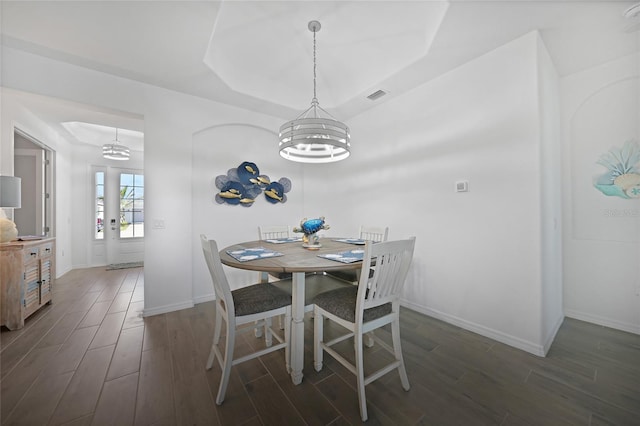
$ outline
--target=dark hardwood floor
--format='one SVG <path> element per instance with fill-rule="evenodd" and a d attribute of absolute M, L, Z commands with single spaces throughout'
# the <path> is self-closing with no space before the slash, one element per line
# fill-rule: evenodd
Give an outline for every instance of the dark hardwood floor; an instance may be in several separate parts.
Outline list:
<path fill-rule="evenodd" d="M 326 355 L 324 369 L 317 374 L 312 367 L 312 318 L 306 318 L 305 378 L 302 384 L 294 387 L 286 373 L 282 350 L 234 367 L 224 405 L 216 406 L 214 401 L 221 370 L 216 366 L 208 373 L 204 368 L 213 332 L 213 303 L 204 303 L 183 311 L 143 318 L 143 268 L 105 271 L 103 267 L 71 271 L 56 282 L 53 302 L 27 320 L 25 328 L 15 331 L 1 330 L 1 424 L 48 425 L 343 425 L 360 423 L 354 376 Z M 366 386 L 370 425 L 640 425 L 640 336 L 569 319 L 565 320 L 546 359 L 529 354 L 404 308 L 400 316 L 403 351 L 412 388 L 404 393 L 396 371 Z M 365 350 L 366 365 L 373 369 L 387 355 L 375 347 Z M 237 342 L 237 352 L 262 342 L 247 333 Z M 335 333 L 338 328 L 327 323 L 326 333 Z M 389 339 L 388 331 L 380 330 L 377 335 Z M 350 353 L 348 341 L 342 347 Z"/>

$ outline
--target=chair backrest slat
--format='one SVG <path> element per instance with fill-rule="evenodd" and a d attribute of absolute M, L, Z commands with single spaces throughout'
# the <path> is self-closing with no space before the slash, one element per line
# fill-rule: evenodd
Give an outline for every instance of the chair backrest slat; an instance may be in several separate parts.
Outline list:
<path fill-rule="evenodd" d="M 356 311 L 356 315 L 360 315 L 359 321 L 362 321 L 362 314 L 363 310 L 398 300 L 411 264 L 415 245 L 415 236 L 409 239 L 374 243 L 369 242 L 365 243 L 365 250 L 360 278 Z M 369 269 L 373 269 L 373 276 L 369 274 Z"/>
<path fill-rule="evenodd" d="M 388 232 L 389 228 L 387 227 L 360 226 L 359 238 L 366 240 L 379 242 L 382 241 L 386 241 L 388 237 Z"/>
<path fill-rule="evenodd" d="M 215 240 L 208 240 L 205 235 L 200 235 L 201 243 L 207 266 L 209 270 L 212 279 L 215 295 L 218 302 L 223 302 L 222 307 L 227 312 L 229 321 L 234 321 L 235 315 L 235 308 L 229 284 L 223 269 L 217 244 Z"/>
<path fill-rule="evenodd" d="M 285 238 L 291 237 L 292 235 L 291 227 L 286 225 L 281 226 L 258 226 L 258 232 L 260 240 L 270 239 Z"/>

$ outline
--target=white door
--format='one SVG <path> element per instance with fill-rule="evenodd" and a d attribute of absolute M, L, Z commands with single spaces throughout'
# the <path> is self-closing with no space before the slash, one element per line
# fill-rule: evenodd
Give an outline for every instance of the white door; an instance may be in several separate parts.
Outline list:
<path fill-rule="evenodd" d="M 96 198 L 95 203 L 94 240 L 94 254 L 92 263 L 97 264 L 104 263 L 108 265 L 121 263 L 142 262 L 144 255 L 144 176 L 141 170 L 108 167 L 96 168 L 94 173 Z"/>
<path fill-rule="evenodd" d="M 53 195 L 52 188 L 52 163 L 53 151 L 41 143 L 16 128 L 14 135 L 14 175 L 22 179 L 21 187 L 22 195 L 22 208 L 14 210 L 14 219 L 20 235 L 38 235 L 55 236 L 52 227 L 52 212 L 51 207 Z"/>

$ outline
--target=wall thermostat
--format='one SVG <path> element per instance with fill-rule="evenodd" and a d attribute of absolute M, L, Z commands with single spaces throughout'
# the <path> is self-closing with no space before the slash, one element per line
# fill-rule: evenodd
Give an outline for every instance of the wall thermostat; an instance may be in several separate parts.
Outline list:
<path fill-rule="evenodd" d="M 468 181 L 457 181 L 455 184 L 455 192 L 468 192 Z"/>

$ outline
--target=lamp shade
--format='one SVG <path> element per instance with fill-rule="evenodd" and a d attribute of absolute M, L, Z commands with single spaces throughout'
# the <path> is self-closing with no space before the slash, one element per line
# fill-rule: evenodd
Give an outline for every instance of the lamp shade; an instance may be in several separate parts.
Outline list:
<path fill-rule="evenodd" d="M 21 208 L 21 178 L 12 176 L 0 176 L 0 208 Z"/>

